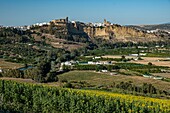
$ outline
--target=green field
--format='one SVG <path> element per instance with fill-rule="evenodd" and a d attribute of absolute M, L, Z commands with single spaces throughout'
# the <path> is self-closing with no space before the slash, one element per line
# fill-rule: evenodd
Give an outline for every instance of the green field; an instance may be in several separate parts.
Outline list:
<path fill-rule="evenodd" d="M 111 49 L 101 48 L 89 51 L 87 54 L 88 55 L 96 55 L 100 56 L 107 55 L 122 55 L 137 54 L 138 52 L 143 53 L 147 53 L 146 57 L 169 57 L 170 55 L 170 50 L 167 46 L 167 48 L 158 48 L 154 47 L 146 48 L 138 48 L 138 49 L 134 47 L 127 47 L 125 48 L 117 48 Z"/>
<path fill-rule="evenodd" d="M 157 88 L 161 90 L 167 90 L 167 92 L 170 88 L 170 83 L 164 81 L 151 79 L 138 76 L 129 76 L 123 75 L 117 74 L 119 75 L 112 75 L 111 77 L 110 73 L 98 73 L 94 71 L 72 71 L 65 73 L 58 76 L 59 77 L 59 81 L 65 80 L 70 81 L 84 81 L 92 85 L 98 86 L 103 85 L 112 85 L 114 83 L 119 83 L 123 81 L 124 82 L 128 82 L 130 81 L 134 83 L 135 85 L 140 86 L 144 83 L 150 83 L 152 84 Z"/>

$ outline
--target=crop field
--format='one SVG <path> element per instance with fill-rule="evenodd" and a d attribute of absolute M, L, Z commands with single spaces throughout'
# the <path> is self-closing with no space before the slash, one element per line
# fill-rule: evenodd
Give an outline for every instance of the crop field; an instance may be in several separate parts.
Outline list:
<path fill-rule="evenodd" d="M 140 57 L 144 60 L 129 61 L 133 63 L 148 64 L 148 62 L 150 62 L 155 65 L 158 66 L 166 66 L 170 67 L 170 61 L 163 61 L 168 59 L 164 57 Z M 101 56 L 104 58 L 121 58 L 121 55 L 104 55 L 106 56 Z M 131 58 L 135 59 L 137 57 L 133 56 L 126 56 L 126 58 Z"/>
<path fill-rule="evenodd" d="M 154 57 L 142 57 L 143 60 L 133 61 L 131 62 L 143 64 L 148 64 L 148 62 L 150 62 L 155 65 L 158 66 L 166 66 L 170 67 L 170 61 L 162 61 L 167 59 L 166 58 Z"/>
<path fill-rule="evenodd" d="M 15 69 L 20 68 L 24 66 L 23 64 L 16 63 L 8 62 L 3 59 L 0 59 L 0 68 L 5 69 Z"/>
<path fill-rule="evenodd" d="M 156 88 L 166 90 L 170 90 L 170 82 L 160 81 L 162 80 L 156 80 L 148 78 L 146 78 L 138 76 L 133 76 L 119 75 L 121 74 L 115 75 L 110 75 L 110 73 L 99 73 L 91 71 L 72 71 L 65 73 L 58 76 L 59 77 L 59 81 L 65 80 L 70 81 L 86 81 L 86 82 L 91 84 L 94 85 L 111 85 L 114 83 L 112 82 L 119 83 L 123 81 L 124 82 L 132 81 L 135 84 L 140 86 L 141 85 L 144 83 L 149 83 L 153 84 Z"/>
<path fill-rule="evenodd" d="M 159 76 L 163 77 L 170 78 L 170 73 L 156 73 L 152 74 L 155 76 Z"/>
<path fill-rule="evenodd" d="M 110 113 L 115 111 L 117 112 L 134 113 L 132 112 L 143 113 L 169 113 L 170 111 L 170 100 L 162 99 L 158 99 L 146 97 L 129 95 L 113 93 L 106 92 L 102 91 L 90 90 L 83 90 L 59 88 L 54 87 L 50 86 L 40 85 L 34 85 L 30 83 L 21 83 L 13 81 L 4 80 L 0 80 L 0 96 L 5 95 L 3 98 L 2 102 L 3 104 L 0 103 L 1 110 L 9 110 L 12 112 L 49 112 L 56 113 L 60 112 L 67 113 L 83 113 L 81 112 L 90 113 Z"/>
<path fill-rule="evenodd" d="M 138 76 L 129 76 L 118 74 L 114 75 L 110 75 L 110 73 L 99 73 L 91 71 L 71 71 L 60 75 L 58 75 L 59 81 L 57 82 L 41 83 L 37 83 L 34 81 L 30 79 L 14 78 L 5 77 L 1 77 L 0 80 L 11 80 L 19 82 L 24 82 L 38 84 L 45 84 L 49 86 L 55 86 L 60 87 L 62 85 L 61 81 L 66 80 L 69 82 L 70 81 L 84 81 L 90 84 L 91 85 L 99 86 L 102 85 L 112 85 L 115 81 L 115 83 L 119 83 L 123 81 L 123 82 L 127 82 L 131 81 L 132 82 L 136 85 L 140 86 L 144 83 L 150 83 L 154 85 L 157 88 L 161 90 L 163 90 L 170 91 L 170 82 L 162 81 L 163 80 L 158 80 L 147 78 L 142 77 Z"/>

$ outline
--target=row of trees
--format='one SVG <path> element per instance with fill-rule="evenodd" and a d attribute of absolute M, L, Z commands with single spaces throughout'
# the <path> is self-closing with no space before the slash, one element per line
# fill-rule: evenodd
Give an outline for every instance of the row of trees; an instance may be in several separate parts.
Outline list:
<path fill-rule="evenodd" d="M 151 64 L 153 63 L 149 62 L 148 65 L 141 64 L 131 63 L 116 63 L 115 65 L 120 67 L 122 69 L 126 69 L 138 72 L 143 73 L 143 74 L 147 72 L 148 73 L 158 73 L 162 72 L 161 69 L 168 69 L 168 67 L 162 66 L 156 66 Z"/>
<path fill-rule="evenodd" d="M 165 98 L 169 99 L 169 97 L 170 93 L 168 91 L 162 90 L 157 89 L 154 85 L 148 83 L 144 83 L 141 85 L 134 84 L 132 81 L 124 82 L 125 81 L 119 82 L 113 82 L 112 84 L 108 85 L 93 85 L 85 81 L 68 81 L 65 79 L 61 80 L 61 82 L 65 84 L 62 86 L 67 88 L 82 89 L 91 89 L 102 90 L 112 92 L 126 94 L 130 94 L 143 96 L 152 97 L 161 98 Z"/>
<path fill-rule="evenodd" d="M 141 64 L 131 63 L 117 63 L 114 65 L 81 65 L 69 66 L 65 66 L 64 64 L 64 69 L 67 70 L 73 70 L 71 69 L 75 70 L 73 69 L 80 70 L 94 70 L 98 71 L 103 70 L 109 70 L 107 71 L 116 70 L 123 69 L 135 71 L 140 73 L 145 74 L 146 72 L 149 73 L 157 73 L 161 72 L 161 69 L 165 69 L 169 67 L 159 66 L 152 65 L 151 63 L 148 63 L 148 65 Z M 123 61 L 128 60 L 122 57 L 120 60 Z"/>
<path fill-rule="evenodd" d="M 162 91 L 158 89 L 154 86 L 152 84 L 144 83 L 143 82 L 142 86 L 137 86 L 134 84 L 132 84 L 134 83 L 130 81 L 128 82 L 121 82 L 117 84 L 116 83 L 112 83 L 114 84 L 109 87 L 112 88 L 116 88 L 125 90 L 126 91 L 124 92 L 129 91 L 129 93 L 137 93 L 141 95 L 146 96 L 146 95 L 149 96 L 153 97 L 155 96 L 160 97 L 161 94 L 161 96 L 165 95 L 167 96 L 170 94 L 166 91 Z"/>
<path fill-rule="evenodd" d="M 121 68 L 119 66 L 111 65 L 76 65 L 72 67 L 68 66 L 64 66 L 64 68 L 71 70 L 71 69 L 84 70 L 94 70 L 98 71 L 102 70 L 106 70 L 110 71 L 114 69 L 117 70 Z"/>

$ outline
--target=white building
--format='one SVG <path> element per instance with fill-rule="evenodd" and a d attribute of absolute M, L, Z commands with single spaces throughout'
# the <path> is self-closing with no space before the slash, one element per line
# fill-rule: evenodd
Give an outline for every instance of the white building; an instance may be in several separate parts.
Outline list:
<path fill-rule="evenodd" d="M 94 57 L 92 58 L 94 59 L 100 59 L 102 57 L 96 56 Z"/>
<path fill-rule="evenodd" d="M 148 78 L 152 78 L 152 76 L 148 75 L 143 75 L 143 77 Z"/>
<path fill-rule="evenodd" d="M 153 77 L 153 79 L 160 80 L 164 79 L 162 78 L 164 77 Z"/>
<path fill-rule="evenodd" d="M 2 73 L 2 69 L 0 67 L 0 73 Z"/>
<path fill-rule="evenodd" d="M 146 56 L 148 54 L 146 53 L 141 53 L 138 55 L 142 56 Z"/>
<path fill-rule="evenodd" d="M 92 61 L 88 61 L 88 64 L 96 64 L 96 63 Z"/>
<path fill-rule="evenodd" d="M 101 65 L 103 63 L 99 62 L 96 62 L 97 65 Z"/>
<path fill-rule="evenodd" d="M 32 26 L 41 26 L 46 25 L 50 25 L 50 23 L 44 22 L 42 23 L 37 23 Z"/>
<path fill-rule="evenodd" d="M 136 56 L 137 58 L 138 54 L 130 54 L 130 56 Z"/>
<path fill-rule="evenodd" d="M 104 24 L 102 23 L 92 23 L 93 26 L 97 27 L 104 26 Z"/>
<path fill-rule="evenodd" d="M 106 61 L 102 63 L 108 65 L 110 63 Z"/>
<path fill-rule="evenodd" d="M 104 72 L 105 73 L 109 71 L 105 70 L 101 70 L 101 72 Z"/>
<path fill-rule="evenodd" d="M 63 64 L 65 65 L 70 66 L 73 64 L 71 62 L 67 61 Z"/>

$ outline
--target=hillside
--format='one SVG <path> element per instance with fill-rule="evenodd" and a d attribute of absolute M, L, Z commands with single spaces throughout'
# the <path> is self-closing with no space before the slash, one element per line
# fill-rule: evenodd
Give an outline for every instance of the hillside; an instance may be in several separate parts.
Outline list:
<path fill-rule="evenodd" d="M 148 30 L 154 30 L 158 29 L 162 30 L 166 30 L 170 31 L 170 23 L 165 23 L 165 24 L 151 25 L 145 25 L 139 26 Z"/>
<path fill-rule="evenodd" d="M 115 48 L 120 47 L 135 46 L 135 44 L 142 46 L 145 45 L 149 45 L 156 46 L 157 44 L 164 45 L 164 46 L 169 45 L 170 40 L 169 39 L 169 35 L 161 32 L 155 33 L 148 33 L 145 31 L 125 26 L 118 25 L 116 24 L 112 24 L 105 20 L 99 27 L 91 23 L 89 24 L 77 21 L 70 22 L 67 17 L 66 19 L 59 19 L 50 21 L 48 24 L 40 25 L 33 25 L 28 29 L 24 29 L 12 27 L 0 27 L 0 53 L 1 57 L 15 62 L 25 63 L 32 62 L 30 63 L 36 62 L 34 63 L 41 61 L 35 57 L 40 57 L 42 58 L 53 53 L 53 54 L 57 60 L 57 62 L 64 59 L 68 60 L 78 55 L 82 55 L 86 53 L 90 50 L 98 48 Z M 57 53 L 57 57 L 54 55 Z M 59 54 L 56 52 L 63 53 Z M 69 57 L 68 56 L 69 53 Z"/>
<path fill-rule="evenodd" d="M 138 30 L 130 27 L 113 24 L 111 24 L 105 20 L 102 26 L 97 26 L 90 24 L 79 22 L 70 22 L 67 18 L 65 19 L 52 20 L 49 24 L 43 25 L 33 25 L 28 29 L 25 30 L 12 27 L 4 27 L 0 28 L 0 54 L 1 58 L 4 58 L 16 62 L 25 63 L 32 62 L 30 63 L 36 62 L 34 63 L 41 61 L 35 57 L 41 57 L 42 59 L 49 54 L 53 53 L 53 54 L 57 60 L 57 62 L 64 59 L 67 60 L 75 57 L 75 56 L 87 53 L 87 50 L 90 50 L 98 48 L 109 48 L 126 47 L 130 45 L 133 46 L 137 44 L 141 46 L 145 45 L 149 45 L 156 46 L 157 44 L 164 45 L 164 46 L 169 45 L 170 40 L 169 39 L 169 35 L 163 32 L 153 33 L 148 33 L 142 30 Z M 56 58 L 55 53 L 57 53 L 57 57 Z M 63 53 L 59 54 L 56 52 Z M 72 53 L 71 56 L 69 53 Z M 69 54 L 69 58 L 68 55 Z"/>
<path fill-rule="evenodd" d="M 77 21 L 71 22 L 70 22 L 67 17 L 66 19 L 61 19 L 53 20 L 48 24 L 50 25 L 37 26 L 33 26 L 31 29 L 32 31 L 37 32 L 41 34 L 43 34 L 45 33 L 49 35 L 53 35 L 53 37 L 66 40 L 71 41 L 82 43 L 89 43 L 93 40 L 95 40 L 99 38 L 113 42 L 145 42 L 162 41 L 166 41 L 169 39 L 163 35 L 161 35 L 153 33 L 148 33 L 142 29 L 136 29 L 136 27 L 128 26 L 123 26 L 115 24 L 112 24 L 105 20 L 102 26 L 96 26 L 91 23 L 85 23 Z M 60 41 L 52 41 L 52 43 L 56 43 L 59 42 L 60 44 Z"/>
<path fill-rule="evenodd" d="M 147 30 L 154 31 L 161 31 L 170 32 L 170 23 L 164 23 L 166 24 L 162 24 L 148 25 L 128 25 L 128 27 L 140 30 L 147 31 Z"/>

